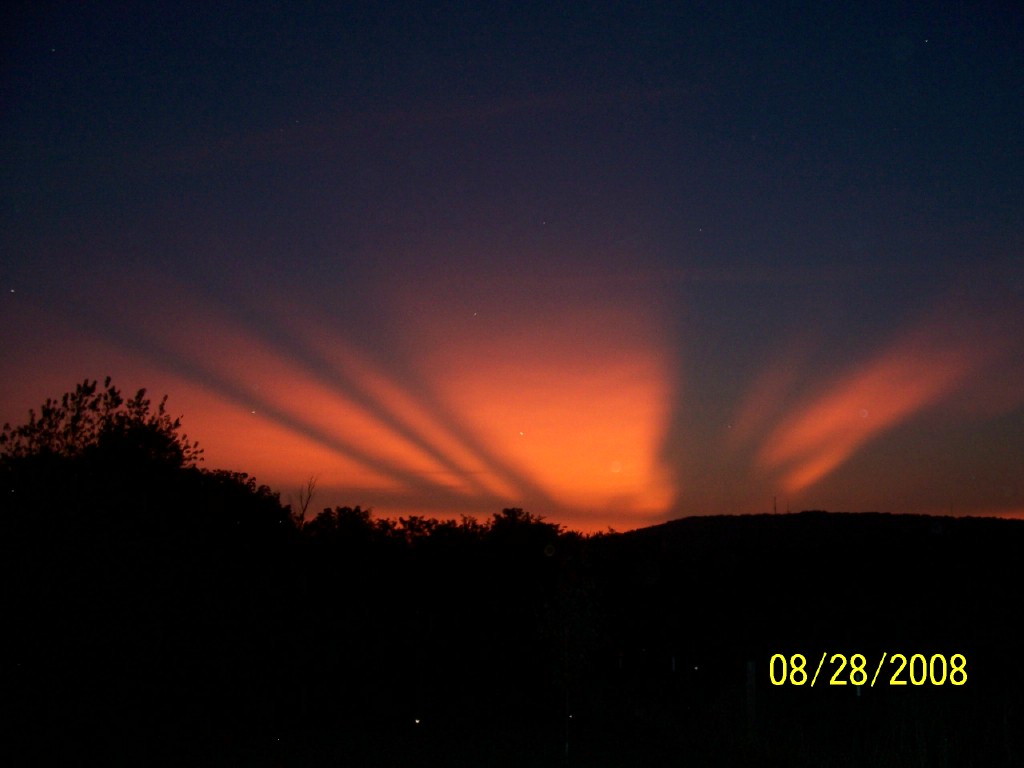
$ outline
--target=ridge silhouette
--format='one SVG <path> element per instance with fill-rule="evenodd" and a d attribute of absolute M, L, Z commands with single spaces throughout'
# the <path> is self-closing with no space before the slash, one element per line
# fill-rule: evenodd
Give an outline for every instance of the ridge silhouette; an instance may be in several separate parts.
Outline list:
<path fill-rule="evenodd" d="M 0 434 L 0 523 L 9 645 L 3 657 L 7 764 L 212 765 L 604 765 L 723 761 L 759 765 L 1010 765 L 1024 759 L 1024 668 L 1013 623 L 1019 609 L 1024 523 L 1004 520 L 825 513 L 683 519 L 636 531 L 585 536 L 519 508 L 505 508 L 488 519 L 378 518 L 361 506 L 327 508 L 302 524 L 277 493 L 243 473 L 200 468 L 201 451 L 181 433 L 181 422 L 140 392 L 127 400 L 108 380 L 85 382 Z M 872 662 L 883 653 L 965 655 L 969 682 L 963 686 L 801 687 L 770 684 L 769 661 L 774 654 L 862 653 Z"/>

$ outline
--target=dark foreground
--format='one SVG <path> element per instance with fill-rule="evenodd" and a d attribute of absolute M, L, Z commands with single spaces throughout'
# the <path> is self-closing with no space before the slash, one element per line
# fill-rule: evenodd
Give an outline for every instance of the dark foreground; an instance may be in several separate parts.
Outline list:
<path fill-rule="evenodd" d="M 71 469 L 59 463 L 9 472 L 4 481 L 15 486 L 2 505 L 5 646 L 2 670 L 7 765 L 504 766 L 790 765 L 795 766 L 992 766 L 1024 764 L 1024 677 L 1019 630 L 1024 524 L 1011 521 L 813 513 L 795 515 L 689 519 L 631 533 L 584 538 L 514 509 L 485 522 L 376 521 L 360 509 L 331 509 L 304 525 L 269 492 L 242 476 L 187 469 Z M 922 655 L 906 686 L 891 686 L 896 666 L 884 666 L 875 685 L 852 686 L 831 657 L 862 654 L 869 675 L 883 654 Z M 829 660 L 814 686 L 779 670 L 803 653 L 810 677 L 824 652 Z M 953 655 L 962 654 L 964 685 L 953 685 L 948 675 Z M 925 679 L 922 664 L 938 656 L 941 668 Z"/>

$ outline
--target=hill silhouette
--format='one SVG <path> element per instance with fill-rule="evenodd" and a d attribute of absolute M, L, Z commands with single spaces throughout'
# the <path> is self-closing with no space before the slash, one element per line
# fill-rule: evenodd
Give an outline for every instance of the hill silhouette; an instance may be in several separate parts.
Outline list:
<path fill-rule="evenodd" d="M 305 522 L 270 489 L 241 473 L 199 469 L 197 447 L 180 436 L 180 424 L 140 395 L 127 402 L 106 382 L 106 391 L 89 382 L 20 429 L 5 428 L 0 459 L 4 608 L 9 642 L 3 656 L 5 721 L 17 738 L 6 742 L 7 764 L 210 765 L 659 765 L 671 763 L 770 765 L 1013 765 L 1024 759 L 1024 679 L 1017 631 L 1024 523 L 1006 520 L 812 512 L 789 515 L 689 518 L 626 533 L 583 536 L 521 509 L 504 509 L 486 520 L 378 519 L 362 507 L 334 507 Z M 771 683 L 802 653 L 810 676 L 822 654 L 862 655 L 870 672 L 884 653 L 922 656 L 902 677 L 962 654 L 966 684 L 889 686 L 897 667 L 886 665 L 881 685 L 825 685 L 838 668 L 832 660 L 817 686 Z M 83 427 L 76 402 L 95 417 Z"/>

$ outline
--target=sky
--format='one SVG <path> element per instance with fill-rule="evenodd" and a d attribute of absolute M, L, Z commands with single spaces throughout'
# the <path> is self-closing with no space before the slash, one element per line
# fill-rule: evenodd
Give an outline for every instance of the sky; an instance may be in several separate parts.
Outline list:
<path fill-rule="evenodd" d="M 30 408 L 89 377 L 162 396 L 205 451 L 204 466 L 248 472 L 293 503 L 309 477 L 318 479 L 314 507 L 360 504 L 379 515 L 486 516 L 513 505 L 578 530 L 629 529 L 683 516 L 814 509 L 1024 517 L 1024 10 L 1015 3 L 255 3 L 33 4 L 5 12 L 0 57 L 0 422 L 23 423 Z"/>

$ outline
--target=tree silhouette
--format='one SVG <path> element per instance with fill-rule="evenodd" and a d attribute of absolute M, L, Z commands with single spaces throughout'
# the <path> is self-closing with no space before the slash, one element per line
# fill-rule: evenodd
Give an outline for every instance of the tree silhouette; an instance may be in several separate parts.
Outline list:
<path fill-rule="evenodd" d="M 292 510 L 292 519 L 296 528 L 300 529 L 305 525 L 307 512 L 310 505 L 315 494 L 317 484 L 317 480 L 316 476 L 311 475 L 308 479 L 304 487 L 299 489 L 299 495 L 298 510 Z"/>
<path fill-rule="evenodd" d="M 47 399 L 38 413 L 30 409 L 28 422 L 18 428 L 6 423 L 0 433 L 0 461 L 37 458 L 89 458 L 102 455 L 174 467 L 193 466 L 201 460 L 202 450 L 180 432 L 181 418 L 171 418 L 166 409 L 167 395 L 153 410 L 144 388 L 127 401 L 107 376 L 101 390 L 96 380 L 84 380 L 73 392 L 65 393 L 60 400 Z"/>

